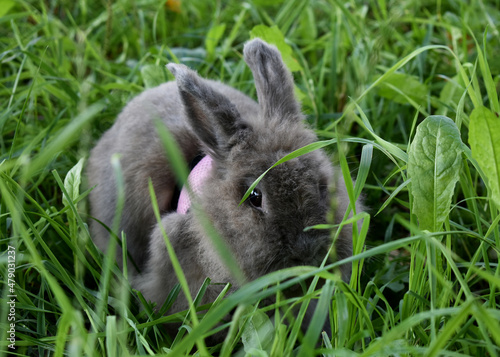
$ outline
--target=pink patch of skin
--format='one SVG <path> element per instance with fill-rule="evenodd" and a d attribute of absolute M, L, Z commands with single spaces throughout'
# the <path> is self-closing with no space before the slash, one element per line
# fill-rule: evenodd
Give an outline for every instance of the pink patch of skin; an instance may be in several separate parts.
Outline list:
<path fill-rule="evenodd" d="M 211 157 L 207 155 L 196 165 L 190 173 L 188 177 L 188 181 L 191 188 L 193 194 L 198 195 L 201 193 L 203 185 L 211 170 L 213 161 Z M 177 209 L 177 213 L 186 214 L 191 205 L 191 201 L 187 190 L 185 186 L 184 186 L 181 191 L 179 198 Z"/>

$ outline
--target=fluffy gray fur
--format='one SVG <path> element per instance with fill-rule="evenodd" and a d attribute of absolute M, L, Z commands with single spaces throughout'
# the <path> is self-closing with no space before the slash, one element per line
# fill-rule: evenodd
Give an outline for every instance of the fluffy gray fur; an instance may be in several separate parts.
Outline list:
<path fill-rule="evenodd" d="M 212 155 L 214 166 L 199 200 L 200 205 L 236 259 L 247 279 L 251 280 L 277 269 L 300 265 L 319 265 L 325 256 L 331 243 L 330 232 L 323 230 L 303 230 L 309 226 L 326 223 L 332 197 L 336 203 L 335 219 L 340 222 L 349 204 L 344 182 L 323 151 L 316 151 L 284 163 L 271 170 L 257 186 L 263 195 L 262 207 L 255 207 L 249 202 L 238 206 L 243 195 L 252 182 L 273 164 L 287 154 L 317 140 L 315 134 L 304 126 L 304 117 L 294 95 L 293 79 L 276 48 L 256 38 L 244 46 L 244 58 L 253 73 L 259 104 L 240 92 L 223 84 L 201 78 L 195 72 L 180 64 L 169 64 L 168 68 L 176 78 L 176 82 L 170 82 L 144 92 L 130 102 L 91 152 L 87 171 L 90 185 L 97 187 L 90 193 L 91 214 L 108 226 L 112 226 L 117 198 L 114 175 L 110 163 L 111 155 L 119 152 L 125 185 L 125 202 L 120 229 L 126 233 L 129 254 L 140 269 L 134 272 L 133 283 L 147 298 L 161 305 L 177 281 L 170 262 L 161 231 L 155 219 L 148 190 L 148 179 L 151 178 L 163 215 L 161 224 L 166 231 L 187 278 L 193 295 L 208 276 L 215 282 L 231 282 L 235 288 L 239 286 L 213 248 L 209 239 L 199 223 L 193 209 L 184 215 L 172 211 L 171 202 L 176 181 L 154 127 L 153 120 L 160 118 L 168 128 L 182 151 L 185 161 L 189 162 L 200 152 Z M 352 255 L 352 227 L 344 227 L 336 244 L 338 259 Z M 110 234 L 100 223 L 91 222 L 92 237 L 99 248 L 106 250 Z M 187 308 L 187 302 L 180 297 L 170 311 L 177 311 Z M 204 301 L 212 301 L 219 292 L 210 287 Z M 350 267 L 341 268 L 345 280 L 350 276 Z"/>

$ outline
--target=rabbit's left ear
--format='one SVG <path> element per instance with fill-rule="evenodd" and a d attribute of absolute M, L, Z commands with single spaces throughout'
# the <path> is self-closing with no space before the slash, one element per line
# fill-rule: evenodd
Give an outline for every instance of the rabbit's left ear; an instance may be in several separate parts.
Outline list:
<path fill-rule="evenodd" d="M 294 95 L 294 88 L 293 77 L 283 61 L 280 52 L 274 47 L 259 39 L 253 39 L 245 44 L 243 52 L 245 61 L 252 71 L 255 81 L 258 99 L 262 114 L 267 120 L 284 120 L 288 122 L 291 120 L 301 120 L 302 118 L 300 105 Z"/>
<path fill-rule="evenodd" d="M 222 160 L 226 156 L 226 152 L 230 147 L 230 139 L 241 131 L 247 129 L 247 125 L 241 117 L 239 112 L 226 96 L 213 89 L 212 85 L 202 78 L 198 76 L 196 72 L 181 64 L 170 63 L 166 66 L 176 78 L 179 91 L 186 113 L 187 118 L 193 130 L 209 152 L 207 153 L 214 158 Z"/>

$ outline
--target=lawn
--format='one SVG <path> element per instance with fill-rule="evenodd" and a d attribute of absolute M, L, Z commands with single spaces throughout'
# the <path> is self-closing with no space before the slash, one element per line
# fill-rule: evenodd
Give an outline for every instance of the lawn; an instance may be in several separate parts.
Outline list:
<path fill-rule="evenodd" d="M 500 269 L 497 263 L 500 249 L 500 60 L 500 0 L 386 1 L 292 0 L 214 1 L 192 0 L 24 1 L 0 0 L 0 134 L 0 305 L 0 356 L 125 356 L 129 355 L 306 356 L 500 356 Z M 172 61 L 187 64 L 204 77 L 220 80 L 256 98 L 252 76 L 242 57 L 243 43 L 258 36 L 278 47 L 294 76 L 296 95 L 321 144 L 345 176 L 357 181 L 349 190 L 351 200 L 361 193 L 369 209 L 353 218 L 364 222 L 363 228 L 353 234 L 353 273 L 349 283 L 340 280 L 336 263 L 321 267 L 297 267 L 275 272 L 244 285 L 238 292 L 221 297 L 208 306 L 197 306 L 206 286 L 202 286 L 190 311 L 172 315 L 166 310 L 183 293 L 178 286 L 158 313 L 129 283 L 112 259 L 98 251 L 90 239 L 85 162 L 92 147 L 130 99 L 146 89 L 174 79 L 164 65 Z M 314 324 L 303 334 L 298 323 L 285 323 L 293 314 L 299 323 L 310 299 L 319 299 L 316 319 L 329 313 L 332 337 L 322 333 L 321 325 Z M 288 284 L 314 280 L 301 298 L 285 298 L 281 292 Z M 224 343 L 214 344 L 206 338 L 224 327 L 228 331 Z M 184 321 L 177 335 L 166 334 L 165 322 Z M 276 301 L 270 307 L 258 302 L 270 296 Z M 224 325 L 218 324 L 229 312 L 233 315 Z M 315 284 L 320 277 L 326 281 L 321 289 Z"/>

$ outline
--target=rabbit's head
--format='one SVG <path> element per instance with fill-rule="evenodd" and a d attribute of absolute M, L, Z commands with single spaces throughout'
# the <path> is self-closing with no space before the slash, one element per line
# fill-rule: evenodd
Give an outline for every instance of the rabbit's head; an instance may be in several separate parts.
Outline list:
<path fill-rule="evenodd" d="M 330 231 L 313 229 L 305 231 L 306 227 L 326 223 L 335 182 L 332 165 L 324 152 L 317 150 L 279 165 L 268 172 L 243 204 L 239 204 L 247 189 L 262 173 L 285 155 L 317 140 L 313 132 L 304 126 L 304 118 L 299 104 L 295 98 L 293 80 L 277 49 L 256 38 L 244 46 L 244 57 L 254 76 L 260 110 L 256 112 L 243 112 L 225 96 L 219 92 L 212 82 L 206 81 L 183 65 L 169 64 L 168 68 L 175 75 L 186 114 L 193 131 L 202 143 L 206 152 L 213 160 L 212 171 L 205 184 L 200 199 L 200 204 L 232 251 L 248 279 L 254 279 L 276 269 L 300 265 L 319 265 L 325 256 L 331 243 Z"/>

